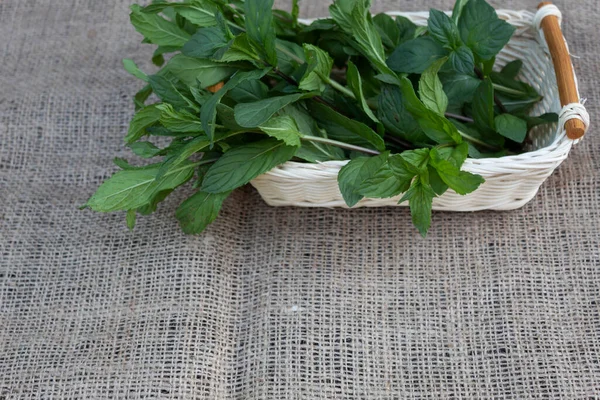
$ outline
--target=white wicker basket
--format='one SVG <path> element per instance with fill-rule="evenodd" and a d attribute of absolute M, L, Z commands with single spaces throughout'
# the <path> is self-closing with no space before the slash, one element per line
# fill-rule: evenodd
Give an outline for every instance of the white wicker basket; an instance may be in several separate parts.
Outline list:
<path fill-rule="evenodd" d="M 508 210 L 521 207 L 533 198 L 542 184 L 567 157 L 573 144 L 579 141 L 568 138 L 564 123 L 572 119 L 578 119 L 584 122 L 586 130 L 589 124 L 589 116 L 580 103 L 571 103 L 562 108 L 554 65 L 541 26 L 545 16 L 556 16 L 560 22 L 560 13 L 555 6 L 547 6 L 540 9 L 536 14 L 526 11 L 499 10 L 497 14 L 517 28 L 513 37 L 496 60 L 499 67 L 517 58 L 524 60 L 521 77 L 542 94 L 543 100 L 535 106 L 533 113 L 557 112 L 561 110 L 559 123 L 554 126 L 546 126 L 533 132 L 530 151 L 516 156 L 484 159 L 467 159 L 462 169 L 485 177 L 486 182 L 470 195 L 462 196 L 450 191 L 435 199 L 433 205 L 434 209 L 447 211 Z M 288 162 L 251 181 L 267 204 L 274 206 L 334 207 L 347 207 L 338 188 L 337 177 L 339 171 L 348 161 L 334 161 L 315 164 L 295 162 Z M 384 199 L 363 199 L 356 207 L 398 206 L 399 197 Z M 428 12 L 408 13 L 390 13 L 390 15 L 403 15 L 418 25 L 427 25 Z"/>

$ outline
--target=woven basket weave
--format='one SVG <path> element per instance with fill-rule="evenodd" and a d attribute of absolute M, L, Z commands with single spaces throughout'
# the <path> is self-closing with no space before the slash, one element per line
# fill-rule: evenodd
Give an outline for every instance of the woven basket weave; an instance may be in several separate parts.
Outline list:
<path fill-rule="evenodd" d="M 520 78 L 532 85 L 544 98 L 535 106 L 532 114 L 561 111 L 559 123 L 536 128 L 530 135 L 532 140 L 527 153 L 499 158 L 467 159 L 462 169 L 483 176 L 486 182 L 474 192 L 464 197 L 450 190 L 440 197 L 434 199 L 433 209 L 449 211 L 506 210 L 520 208 L 534 197 L 542 184 L 567 157 L 573 144 L 577 142 L 568 138 L 564 127 L 567 119 L 578 118 L 589 126 L 589 117 L 580 104 L 571 104 L 563 108 L 561 105 L 554 67 L 543 33 L 540 29 L 540 21 L 547 15 L 561 16 L 558 9 L 553 6 L 540 9 L 537 14 L 526 11 L 498 10 L 498 15 L 517 28 L 512 39 L 497 58 L 497 66 L 500 67 L 515 59 L 521 59 L 524 63 Z M 251 182 L 268 205 L 275 206 L 330 207 L 347 207 L 338 188 L 337 179 L 338 171 L 349 161 L 332 161 L 316 164 L 293 162 L 287 162 L 256 178 Z M 363 199 L 355 207 L 397 206 L 400 197 L 381 199 Z M 407 13 L 390 13 L 390 15 L 401 15 L 408 18 L 418 25 L 426 25 L 429 12 Z"/>

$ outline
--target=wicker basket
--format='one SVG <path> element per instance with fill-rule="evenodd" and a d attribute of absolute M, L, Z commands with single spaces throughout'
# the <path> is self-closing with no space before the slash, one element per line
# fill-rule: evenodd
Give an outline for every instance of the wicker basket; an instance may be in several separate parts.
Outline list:
<path fill-rule="evenodd" d="M 544 4 L 537 12 L 500 10 L 497 14 L 517 28 L 513 37 L 496 60 L 499 67 L 518 57 L 525 62 L 520 76 L 542 94 L 543 100 L 535 106 L 533 112 L 537 114 L 561 110 L 559 123 L 553 127 L 547 125 L 532 132 L 532 142 L 528 152 L 515 156 L 484 159 L 467 159 L 462 169 L 485 177 L 486 181 L 477 191 L 465 196 L 458 195 L 450 190 L 434 200 L 433 209 L 450 211 L 501 210 L 515 209 L 524 205 L 534 197 L 542 184 L 567 157 L 573 144 L 578 142 L 589 125 L 589 116 L 580 101 L 577 85 L 567 47 L 560 29 L 560 12 L 554 5 Z M 316 164 L 288 162 L 251 181 L 267 204 L 274 206 L 332 207 L 347 207 L 338 188 L 337 177 L 339 171 L 348 161 L 333 161 Z M 363 199 L 356 207 L 398 206 L 399 197 L 384 199 Z M 413 13 L 389 13 L 407 17 L 418 25 L 427 25 L 428 12 Z"/>

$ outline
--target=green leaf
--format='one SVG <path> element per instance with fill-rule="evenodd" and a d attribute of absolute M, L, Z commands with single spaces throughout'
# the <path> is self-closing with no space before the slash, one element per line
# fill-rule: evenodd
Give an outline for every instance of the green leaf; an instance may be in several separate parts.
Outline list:
<path fill-rule="evenodd" d="M 337 147 L 326 144 L 304 141 L 301 147 L 296 151 L 295 157 L 314 163 L 333 160 L 342 160 L 346 159 L 344 151 Z M 281 112 L 282 115 L 286 115 L 294 119 L 299 129 L 300 134 L 318 137 L 326 137 L 323 130 L 319 128 L 316 122 L 299 103 L 295 103 L 284 108 Z"/>
<path fill-rule="evenodd" d="M 369 106 L 363 92 L 362 80 L 358 69 L 350 60 L 347 65 L 347 82 L 348 86 L 353 92 L 355 97 L 360 104 L 363 110 L 371 120 L 375 122 L 379 122 L 379 121 Z"/>
<path fill-rule="evenodd" d="M 430 155 L 430 150 L 426 148 L 409 150 L 400 153 L 399 158 L 395 158 L 390 165 L 393 171 L 400 174 L 404 171 L 414 175 L 421 174 L 425 172 Z M 398 162 L 402 159 L 403 163 Z"/>
<path fill-rule="evenodd" d="M 382 42 L 387 49 L 393 49 L 399 44 L 400 38 L 400 27 L 393 18 L 388 15 L 384 13 L 380 13 L 373 17 L 373 22 L 381 38 Z"/>
<path fill-rule="evenodd" d="M 446 61 L 446 59 L 444 58 L 435 62 L 426 70 L 422 73 L 419 83 L 419 92 L 420 98 L 424 105 L 431 110 L 442 116 L 444 115 L 448 106 L 448 98 L 443 90 L 443 86 L 438 74 L 439 70 Z"/>
<path fill-rule="evenodd" d="M 517 117 L 510 114 L 503 114 L 495 117 L 495 125 L 497 132 L 503 136 L 512 140 L 518 143 L 523 143 L 527 135 L 528 130 L 527 121 Z"/>
<path fill-rule="evenodd" d="M 376 67 L 380 73 L 391 73 L 386 63 L 386 55 L 382 40 L 374 24 L 369 10 L 370 4 L 370 0 L 336 0 L 329 8 L 331 17 L 345 33 L 352 36 L 361 52 Z"/>
<path fill-rule="evenodd" d="M 329 55 L 329 54 L 317 47 L 309 44 L 304 44 L 304 50 L 307 63 L 307 67 L 303 77 L 302 78 L 299 83 L 299 88 L 303 90 L 323 92 L 330 78 L 329 78 L 333 64 L 333 60 Z"/>
<path fill-rule="evenodd" d="M 248 37 L 251 43 L 259 49 L 261 57 L 271 65 L 273 66 L 277 65 L 277 55 L 275 43 L 276 37 L 272 11 L 273 4 L 273 0 L 246 0 L 244 4 L 245 18 L 245 23 Z"/>
<path fill-rule="evenodd" d="M 473 53 L 482 60 L 489 60 L 496 56 L 508 42 L 516 29 L 505 21 L 498 17 L 494 9 L 484 0 L 470 0 L 463 8 L 458 24 L 459 29 L 463 42 L 472 49 Z"/>
<path fill-rule="evenodd" d="M 161 149 L 157 147 L 150 142 L 144 141 L 142 142 L 135 142 L 130 144 L 129 146 L 135 154 L 143 158 L 152 158 L 161 153 Z"/>
<path fill-rule="evenodd" d="M 162 46 L 168 46 L 181 47 L 189 40 L 190 36 L 187 32 L 181 29 L 174 23 L 166 20 L 158 15 L 146 13 L 137 5 L 132 5 L 131 10 L 130 19 L 132 24 L 138 32 L 142 34 L 150 42 Z"/>
<path fill-rule="evenodd" d="M 198 108 L 179 90 L 182 89 L 179 85 L 176 87 L 174 83 L 163 76 L 159 75 L 151 75 L 148 79 L 154 93 L 165 103 L 169 103 L 178 108 L 183 108 L 187 107 Z"/>
<path fill-rule="evenodd" d="M 472 76 L 474 72 L 474 57 L 471 49 L 466 46 L 462 45 L 453 51 L 449 54 L 449 59 L 445 67 L 449 67 L 453 71 L 459 74 L 469 75 Z"/>
<path fill-rule="evenodd" d="M 448 190 L 449 186 L 444 182 L 435 168 L 428 164 L 428 169 L 429 183 L 432 189 L 437 196 L 441 196 Z"/>
<path fill-rule="evenodd" d="M 435 193 L 428 182 L 424 178 L 420 177 L 414 181 L 410 188 L 405 194 L 399 203 L 404 202 L 408 200 L 412 217 L 412 221 L 419 231 L 422 236 L 425 237 L 430 227 L 431 223 L 432 208 L 433 198 L 435 198 Z"/>
<path fill-rule="evenodd" d="M 431 154 L 430 163 L 436 170 L 443 181 L 458 194 L 465 195 L 474 191 L 485 181 L 481 176 L 472 174 L 466 171 L 462 171 L 454 164 L 448 160 L 443 159 L 436 149 L 432 149 Z"/>
<path fill-rule="evenodd" d="M 202 122 L 202 126 L 205 133 L 212 142 L 214 138 L 214 126 L 217 114 L 217 104 L 219 104 L 224 96 L 233 88 L 245 81 L 260 79 L 271 69 L 264 69 L 262 70 L 254 70 L 246 72 L 238 72 L 230 78 L 230 80 L 218 91 L 212 95 L 206 103 L 202 106 L 201 111 L 200 118 Z"/>
<path fill-rule="evenodd" d="M 358 193 L 368 198 L 388 198 L 396 196 L 408 190 L 413 176 L 409 175 L 398 175 L 393 172 L 388 163 L 386 163 L 371 177 L 362 182 L 358 189 Z"/>
<path fill-rule="evenodd" d="M 156 106 L 161 112 L 160 123 L 166 128 L 173 132 L 190 133 L 201 133 L 203 132 L 200 119 L 194 115 L 185 111 L 175 111 L 170 104 L 163 103 Z"/>
<path fill-rule="evenodd" d="M 358 157 L 352 160 L 342 167 L 338 175 L 338 183 L 340 191 L 347 205 L 351 208 L 358 203 L 364 196 L 357 191 L 364 181 L 374 176 L 377 171 L 384 165 L 388 156 L 388 152 L 378 156 L 372 157 Z"/>
<path fill-rule="evenodd" d="M 492 81 L 488 78 L 480 82 L 480 84 L 474 95 L 472 109 L 473 117 L 477 126 L 483 130 L 488 129 L 495 130 L 495 126 L 494 119 L 495 115 L 494 110 L 494 91 Z"/>
<path fill-rule="evenodd" d="M 419 145 L 423 145 L 430 142 L 429 138 L 422 130 L 414 117 L 406 110 L 400 89 L 396 85 L 381 85 L 381 92 L 378 98 L 378 102 L 377 115 L 385 127 L 388 134 L 400 137 L 412 143 Z"/>
<path fill-rule="evenodd" d="M 287 145 L 292 146 L 301 146 L 300 137 L 302 136 L 294 119 L 287 115 L 278 117 L 274 117 L 258 127 L 271 137 L 281 140 Z"/>
<path fill-rule="evenodd" d="M 161 112 L 154 104 L 143 108 L 135 114 L 130 123 L 128 132 L 125 138 L 125 142 L 130 144 L 136 141 L 146 134 L 146 129 L 159 121 L 161 116 Z"/>
<path fill-rule="evenodd" d="M 145 103 L 152 93 L 152 89 L 151 85 L 148 84 L 134 95 L 134 102 L 136 111 L 144 107 L 145 107 Z"/>
<path fill-rule="evenodd" d="M 199 191 L 182 203 L 178 208 L 176 212 L 176 217 L 179 221 L 182 229 L 186 234 L 199 234 L 216 219 L 224 201 L 231 193 L 231 191 L 216 194 Z"/>
<path fill-rule="evenodd" d="M 375 149 L 381 151 L 385 151 L 385 142 L 378 134 L 365 124 L 342 115 L 326 106 L 315 102 L 309 102 L 309 110 L 318 123 L 320 127 L 326 130 L 329 138 L 351 144 Z"/>
<path fill-rule="evenodd" d="M 125 70 L 131 74 L 132 75 L 146 82 L 148 82 L 148 76 L 140 70 L 133 60 L 129 59 L 123 59 L 123 63 Z"/>
<path fill-rule="evenodd" d="M 442 144 L 454 143 L 458 144 L 463 141 L 457 129 L 449 120 L 430 110 L 419 100 L 414 91 L 412 84 L 409 79 L 405 77 L 401 79 L 400 85 L 406 109 L 410 112 L 417 121 L 419 125 L 428 137 L 437 143 Z"/>
<path fill-rule="evenodd" d="M 438 10 L 431 9 L 428 21 L 428 27 L 430 35 L 441 44 L 452 49 L 457 49 L 462 45 L 462 41 L 456 23 L 444 13 Z"/>
<path fill-rule="evenodd" d="M 511 62 L 510 62 L 503 67 L 500 74 L 506 78 L 509 79 L 516 79 L 522 68 L 523 64 L 522 60 L 515 60 Z"/>
<path fill-rule="evenodd" d="M 225 64 L 204 59 L 200 59 L 186 56 L 182 54 L 178 54 L 169 60 L 165 68 L 178 79 L 188 86 L 196 86 L 200 81 L 200 87 L 205 88 L 216 84 L 230 77 L 237 69 Z"/>
<path fill-rule="evenodd" d="M 203 182 L 202 191 L 209 193 L 220 193 L 233 190 L 246 184 L 256 177 L 289 160 L 293 157 L 297 149 L 295 146 L 288 146 L 276 139 L 271 138 L 262 141 L 250 143 L 235 147 L 225 153 L 208 171 Z"/>
<path fill-rule="evenodd" d="M 432 65 L 436 61 L 448 55 L 448 50 L 444 49 L 442 45 L 430 37 L 418 37 L 418 38 L 405 42 L 398 46 L 390 56 L 387 61 L 388 66 L 394 71 L 400 73 L 421 73 Z"/>
<path fill-rule="evenodd" d="M 253 102 L 264 99 L 268 96 L 269 87 L 260 80 L 256 79 L 257 80 L 250 80 L 239 83 L 238 85 L 230 90 L 227 96 L 231 99 L 237 103 L 244 103 Z"/>
<path fill-rule="evenodd" d="M 455 24 L 458 24 L 459 19 L 463 9 L 466 4 L 469 0 L 456 0 L 453 10 L 452 15 L 452 19 Z"/>
<path fill-rule="evenodd" d="M 231 40 L 221 28 L 217 26 L 199 29 L 182 48 L 182 52 L 185 56 L 197 58 L 211 58 L 217 50 L 228 45 L 229 40 Z"/>
<path fill-rule="evenodd" d="M 294 103 L 298 100 L 313 96 L 315 95 L 311 93 L 301 93 L 299 94 L 295 94 L 268 98 L 250 103 L 241 103 L 236 105 L 234 109 L 236 122 L 243 127 L 250 128 L 259 126 L 268 120 L 277 112 L 288 105 Z"/>
<path fill-rule="evenodd" d="M 93 196 L 87 201 L 86 206 L 96 211 L 105 212 L 110 212 L 114 211 L 136 209 L 149 203 L 155 194 L 161 191 L 173 189 L 188 181 L 193 175 L 194 164 L 189 163 L 185 163 L 169 172 L 159 179 L 155 178 L 161 165 L 157 164 L 150 168 L 119 171 L 101 185 Z"/>
<path fill-rule="evenodd" d="M 127 226 L 129 230 L 133 230 L 135 226 L 136 220 L 136 210 L 134 209 L 132 209 L 127 211 L 126 220 Z"/>
<path fill-rule="evenodd" d="M 558 114 L 554 113 L 545 113 L 545 114 L 538 116 L 519 115 L 519 117 L 523 119 L 527 122 L 527 126 L 528 130 L 529 130 L 537 126 L 547 124 L 554 123 L 558 122 L 559 118 Z"/>
<path fill-rule="evenodd" d="M 226 46 L 222 47 L 213 54 L 212 59 L 221 62 L 248 61 L 256 61 L 260 59 L 258 54 L 249 42 L 247 34 L 241 33 L 233 39 L 228 42 Z"/>
<path fill-rule="evenodd" d="M 472 102 L 475 93 L 481 82 L 479 79 L 473 76 L 457 73 L 452 73 L 448 74 L 440 74 L 440 79 L 442 80 L 444 92 L 446 93 L 449 101 L 449 107 L 459 109 L 463 107 L 464 103 L 468 103 Z"/>
<path fill-rule="evenodd" d="M 416 37 L 417 26 L 409 19 L 405 17 L 401 16 L 396 16 L 395 22 L 398 27 L 399 31 L 399 36 L 397 45 L 413 39 Z"/>
<path fill-rule="evenodd" d="M 210 0 L 194 0 L 193 2 L 176 5 L 171 2 L 177 13 L 192 23 L 201 27 L 210 27 L 216 25 L 215 17 L 218 13 L 218 9 Z"/>

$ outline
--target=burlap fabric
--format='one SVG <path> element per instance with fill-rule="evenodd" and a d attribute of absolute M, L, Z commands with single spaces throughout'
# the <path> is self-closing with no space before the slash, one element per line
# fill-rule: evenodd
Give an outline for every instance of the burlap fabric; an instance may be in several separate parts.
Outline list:
<path fill-rule="evenodd" d="M 420 239 L 405 208 L 346 210 L 269 208 L 250 187 L 237 192 L 226 204 L 219 220 L 200 237 L 182 235 L 173 214 L 184 193 L 175 194 L 155 215 L 140 220 L 134 234 L 125 229 L 123 215 L 103 215 L 77 209 L 116 168 L 110 161 L 114 156 L 131 157 L 121 141 L 133 111 L 131 96 L 141 84 L 123 71 L 120 59 L 129 56 L 144 65 L 152 50 L 128 24 L 128 1 L 0 1 L 0 399 L 600 399 L 600 195 L 598 178 L 600 136 L 594 128 L 529 205 L 515 212 L 434 213 L 434 226 L 427 240 Z M 597 1 L 556 1 L 565 13 L 564 25 L 580 79 L 596 127 L 600 54 Z M 451 0 L 421 1 L 375 1 L 376 10 L 426 10 L 430 5 L 449 10 Z M 302 16 L 322 16 L 328 2 L 303 1 Z M 495 2 L 496 7 L 535 9 L 538 0 Z"/>

